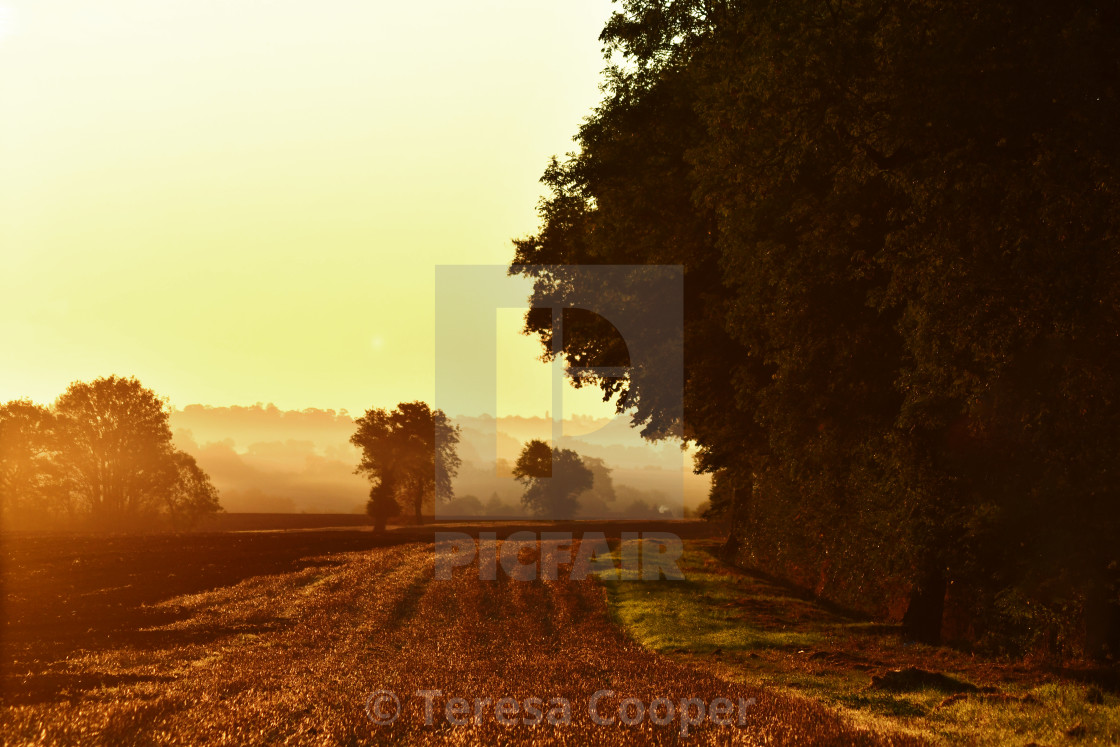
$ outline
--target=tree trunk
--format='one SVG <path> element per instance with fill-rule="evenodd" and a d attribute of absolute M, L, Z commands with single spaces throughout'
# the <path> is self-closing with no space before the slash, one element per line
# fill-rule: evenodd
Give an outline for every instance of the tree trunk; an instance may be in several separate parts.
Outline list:
<path fill-rule="evenodd" d="M 935 645 L 941 642 L 941 629 L 947 584 L 944 572 L 939 568 L 926 568 L 921 575 L 916 586 L 911 593 L 909 605 L 902 621 L 903 629 L 907 637 L 915 641 Z"/>
<path fill-rule="evenodd" d="M 387 517 L 385 511 L 378 511 L 374 516 L 374 528 L 376 533 L 383 533 L 386 531 L 387 523 Z"/>
<path fill-rule="evenodd" d="M 422 512 L 423 502 L 423 494 L 424 496 L 422 485 L 416 488 L 414 500 L 416 525 L 424 525 Z"/>

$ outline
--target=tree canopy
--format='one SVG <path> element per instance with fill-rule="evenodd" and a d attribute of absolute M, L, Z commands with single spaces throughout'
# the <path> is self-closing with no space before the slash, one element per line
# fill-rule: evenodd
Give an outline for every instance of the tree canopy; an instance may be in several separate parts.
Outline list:
<path fill-rule="evenodd" d="M 523 448 L 513 469 L 513 476 L 526 487 L 521 502 L 535 516 L 552 519 L 572 519 L 579 508 L 578 496 L 593 487 L 595 475 L 575 451 L 568 449 L 550 448 L 548 444 L 539 440 L 530 440 Z"/>
<path fill-rule="evenodd" d="M 69 513 L 71 506 L 65 493 L 61 488 L 62 476 L 58 460 L 58 435 L 55 429 L 55 415 L 47 408 L 36 405 L 28 400 L 14 400 L 0 406 L 0 504 L 3 508 L 5 523 L 13 517 L 44 518 L 56 513 Z"/>
<path fill-rule="evenodd" d="M 1116 608 L 1120 493 L 1115 467 L 1120 441 L 1120 83 L 1120 9 L 1098 3 L 830 0 L 761 1 L 624 0 L 600 36 L 609 58 L 603 101 L 578 131 L 578 151 L 548 165 L 539 232 L 515 242 L 514 270 L 523 265 L 680 263 L 685 269 L 685 435 L 699 447 L 698 469 L 716 474 L 719 502 L 734 496 L 745 561 L 765 565 L 840 601 L 871 608 L 908 590 L 911 633 L 935 640 L 949 584 L 983 636 L 1046 636 L 1097 655 L 1101 645 L 1120 646 L 1120 631 L 1078 639 L 1076 622 L 1093 609 Z M 562 343 L 568 356 L 593 354 L 597 331 L 573 326 Z M 601 380 L 604 394 L 625 405 L 640 398 L 640 381 Z M 546 273 L 536 279 L 539 294 L 557 295 Z M 526 329 L 546 339 L 548 331 L 530 316 Z"/>
<path fill-rule="evenodd" d="M 49 410 L 21 399 L 0 407 L 0 494 L 6 516 L 37 520 L 50 518 L 89 519 L 101 526 L 122 528 L 145 523 L 160 515 L 180 526 L 191 524 L 203 515 L 221 510 L 217 491 L 193 457 L 173 447 L 166 403 L 134 378 L 111 376 L 88 382 L 73 382 Z"/>
<path fill-rule="evenodd" d="M 425 402 L 400 403 L 392 412 L 383 409 L 371 409 L 355 421 L 357 428 L 350 441 L 363 452 L 356 472 L 367 476 L 374 483 L 367 509 L 383 529 L 385 518 L 396 514 L 393 504 L 411 506 L 417 523 L 422 523 L 424 508 L 434 508 L 436 501 L 448 501 L 453 497 L 452 478 L 457 474 L 461 461 L 457 453 L 460 429 L 451 423 L 442 410 L 432 410 Z"/>

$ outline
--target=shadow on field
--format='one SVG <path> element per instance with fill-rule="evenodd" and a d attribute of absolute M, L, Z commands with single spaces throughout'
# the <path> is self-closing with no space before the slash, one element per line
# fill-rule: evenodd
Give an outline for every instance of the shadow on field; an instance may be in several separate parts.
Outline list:
<path fill-rule="evenodd" d="M 145 535 L 33 534 L 0 534 L 0 577 L 3 589 L 1 637 L 2 660 L 0 700 L 11 703 L 38 698 L 55 699 L 105 682 L 93 673 L 74 677 L 45 672 L 47 663 L 63 661 L 73 651 L 91 652 L 121 646 L 150 650 L 188 644 L 205 644 L 229 636 L 278 630 L 289 622 L 269 618 L 247 625 L 209 627 L 203 630 L 149 630 L 185 618 L 186 611 L 152 605 L 183 595 L 200 593 L 236 584 L 255 576 L 286 573 L 338 564 L 327 555 L 405 544 L 432 543 L 436 532 L 494 533 L 501 539 L 515 532 L 603 532 L 609 540 L 627 532 L 658 531 L 675 533 L 682 537 L 711 536 L 711 527 L 699 522 L 544 522 L 448 523 L 396 528 L 379 535 L 368 529 L 260 531 Z"/>
<path fill-rule="evenodd" d="M 7 705 L 31 705 L 69 699 L 77 699 L 83 692 L 102 688 L 132 685 L 143 683 L 164 683 L 174 681 L 175 677 L 151 675 L 115 674 L 91 672 L 79 674 L 46 673 L 25 675 L 7 674 L 3 676 L 3 702 Z"/>
<path fill-rule="evenodd" d="M 257 575 L 287 573 L 332 562 L 320 556 L 335 552 L 357 551 L 397 543 L 397 539 L 356 532 L 324 532 L 123 536 L 71 535 L 6 536 L 3 541 L 3 642 L 6 665 L 13 667 L 46 658 L 56 659 L 74 648 L 97 649 L 106 645 L 117 645 L 147 628 L 177 620 L 176 610 L 153 609 L 149 606 L 185 594 L 193 594 L 235 584 Z"/>

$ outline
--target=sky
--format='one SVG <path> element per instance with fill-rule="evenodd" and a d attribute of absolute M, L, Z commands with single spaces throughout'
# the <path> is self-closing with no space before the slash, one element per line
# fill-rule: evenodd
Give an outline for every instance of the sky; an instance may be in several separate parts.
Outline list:
<path fill-rule="evenodd" d="M 434 268 L 444 264 L 508 264 L 512 239 L 535 231 L 540 176 L 550 156 L 573 150 L 572 135 L 598 100 L 603 60 L 597 36 L 611 11 L 609 0 L 436 0 L 424 3 L 341 0 L 0 0 L 0 401 L 23 397 L 48 404 L 72 381 L 113 374 L 132 375 L 176 406 L 274 403 L 281 408 L 363 409 L 434 397 Z M 518 314 L 501 313 L 496 321 L 503 386 L 498 413 L 543 414 L 551 405 L 549 368 L 536 361 L 537 343 L 517 335 Z M 594 391 L 565 396 L 565 413 L 607 414 Z"/>

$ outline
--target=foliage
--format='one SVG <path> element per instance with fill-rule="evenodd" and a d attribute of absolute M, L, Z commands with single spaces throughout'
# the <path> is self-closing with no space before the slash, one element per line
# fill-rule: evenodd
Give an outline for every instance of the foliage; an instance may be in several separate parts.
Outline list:
<path fill-rule="evenodd" d="M 88 519 L 103 527 L 122 528 L 146 523 L 154 516 L 168 517 L 175 526 L 189 526 L 204 516 L 221 510 L 217 491 L 192 456 L 173 448 L 166 403 L 134 378 L 111 376 L 88 382 L 73 382 L 49 410 L 21 399 L 0 407 L 0 439 L 4 443 L 0 458 L 0 491 L 6 516 L 17 516 L 24 521 L 60 517 Z"/>
<path fill-rule="evenodd" d="M 380 479 L 377 484 L 371 487 L 367 504 L 367 513 L 375 519 L 375 530 L 380 532 L 385 530 L 388 519 L 400 514 L 400 506 L 396 498 L 397 488 L 390 476 Z"/>
<path fill-rule="evenodd" d="M 182 451 L 175 451 L 172 455 L 176 478 L 166 497 L 166 511 L 175 526 L 192 526 L 202 517 L 222 510 L 218 492 L 211 482 L 208 475 L 199 466 L 193 456 Z"/>
<path fill-rule="evenodd" d="M 449 501 L 453 496 L 451 482 L 461 463 L 457 453 L 459 427 L 452 424 L 442 410 L 433 411 L 425 402 L 399 403 L 395 410 L 371 409 L 355 421 L 358 428 L 349 440 L 362 451 L 362 458 L 355 472 L 367 475 L 374 484 L 367 510 L 371 516 L 384 518 L 396 514 L 389 502 L 406 501 L 413 509 L 416 522 L 422 524 L 424 506 L 434 506 L 436 500 Z"/>
<path fill-rule="evenodd" d="M 513 470 L 514 477 L 526 487 L 521 502 L 533 514 L 539 517 L 554 519 L 572 519 L 579 508 L 579 495 L 593 487 L 595 475 L 575 451 L 568 449 L 550 448 L 548 444 L 539 440 L 532 440 L 526 444 L 519 456 Z"/>
<path fill-rule="evenodd" d="M 1073 585 L 1090 610 L 1115 580 L 1120 503 L 1114 456 L 1120 452 L 1120 145 L 1120 71 L 1113 52 L 1120 12 L 1090 2 L 895 2 L 625 0 L 600 37 L 610 57 L 602 102 L 578 130 L 579 151 L 547 166 L 539 233 L 516 241 L 513 265 L 678 264 L 685 266 L 685 435 L 699 447 L 698 468 L 718 475 L 712 510 L 719 511 L 735 485 L 745 557 L 849 603 L 874 608 L 900 586 L 911 588 L 911 631 L 935 638 L 947 584 L 967 586 L 989 601 L 1011 587 L 1050 606 Z M 657 421 L 656 403 L 641 399 L 641 380 L 599 380 L 599 387 L 643 422 Z M 565 320 L 564 353 L 574 360 L 600 351 L 600 331 Z M 548 271 L 536 277 L 537 295 L 553 301 L 564 286 Z M 1084 647 L 1120 646 L 1120 626 Z M 551 343 L 544 320 L 529 316 L 525 329 Z M 999 617 L 999 604 L 976 607 Z"/>
<path fill-rule="evenodd" d="M 613 479 L 611 475 L 612 470 L 603 459 L 589 456 L 581 456 L 582 464 L 591 471 L 593 478 L 592 486 L 578 496 L 579 505 L 578 509 L 581 516 L 586 517 L 605 517 L 610 515 L 618 497 Z"/>
<path fill-rule="evenodd" d="M 58 416 L 60 460 L 72 482 L 72 490 L 80 504 L 86 507 L 94 517 L 131 515 L 148 512 L 167 499 L 166 491 L 175 481 L 173 474 L 178 469 L 172 457 L 171 434 L 165 404 L 150 390 L 143 388 L 137 380 L 112 376 L 89 383 L 75 382 L 57 400 L 54 408 Z"/>
<path fill-rule="evenodd" d="M 0 505 L 6 525 L 12 518 L 23 519 L 30 517 L 42 518 L 58 512 L 67 513 L 71 506 L 60 489 L 62 478 L 57 462 L 58 440 L 55 428 L 55 417 L 50 410 L 25 399 L 8 402 L 0 407 Z"/>

